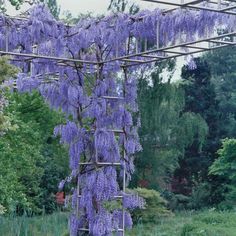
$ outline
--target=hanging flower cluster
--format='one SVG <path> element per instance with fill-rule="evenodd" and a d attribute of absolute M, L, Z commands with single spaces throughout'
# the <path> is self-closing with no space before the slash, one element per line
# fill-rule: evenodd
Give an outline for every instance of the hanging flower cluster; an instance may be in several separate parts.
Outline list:
<path fill-rule="evenodd" d="M 134 170 L 134 153 L 141 151 L 138 135 L 139 119 L 133 119 L 133 114 L 138 112 L 137 99 L 137 89 L 135 73 L 135 67 L 128 71 L 126 63 L 122 64 L 112 59 L 136 52 L 138 43 L 138 51 L 142 50 L 144 40 L 148 40 L 150 45 L 154 45 L 157 40 L 157 27 L 159 27 L 160 43 L 162 47 L 179 42 L 186 42 L 212 33 L 216 24 L 220 22 L 230 22 L 226 27 L 229 31 L 235 28 L 235 17 L 222 14 L 200 11 L 196 14 L 190 11 L 180 10 L 164 15 L 160 10 L 150 11 L 143 11 L 133 16 L 126 14 L 119 14 L 107 16 L 100 20 L 96 19 L 81 20 L 78 24 L 72 27 L 55 20 L 44 5 L 38 5 L 30 10 L 28 19 L 9 19 L 3 15 L 0 16 L 0 24 L 6 24 L 0 30 L 0 49 L 18 53 L 30 53 L 36 56 L 32 59 L 15 56 L 13 63 L 19 66 L 23 71 L 18 76 L 17 87 L 20 92 L 30 91 L 37 89 L 53 109 L 61 109 L 67 116 L 67 122 L 56 127 L 55 134 L 60 136 L 62 143 L 69 147 L 71 175 L 61 182 L 59 187 L 63 188 L 64 184 L 70 183 L 74 186 L 71 192 L 70 204 L 72 209 L 70 220 L 70 235 L 75 236 L 84 231 L 90 235 L 99 236 L 111 236 L 113 231 L 124 235 L 124 228 L 132 228 L 132 220 L 129 210 L 138 207 L 143 207 L 144 202 L 141 198 L 126 193 L 125 189 Z M 37 57 L 35 54 L 46 55 L 48 59 Z M 78 59 L 77 61 L 67 60 L 62 58 Z M 116 202 L 115 207 L 111 207 L 113 202 Z M 60 60 L 55 58 L 60 56 Z"/>

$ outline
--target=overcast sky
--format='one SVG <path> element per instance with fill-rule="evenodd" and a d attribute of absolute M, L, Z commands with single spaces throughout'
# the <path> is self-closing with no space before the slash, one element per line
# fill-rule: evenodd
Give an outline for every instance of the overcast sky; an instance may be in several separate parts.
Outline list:
<path fill-rule="evenodd" d="M 93 12 L 95 15 L 98 14 L 102 14 L 106 13 L 110 0 L 57 0 L 58 3 L 61 8 L 61 13 L 68 11 L 72 13 L 72 15 L 76 16 L 81 13 Z M 131 3 L 134 2 L 138 4 L 143 8 L 148 9 L 153 9 L 157 7 L 157 5 L 158 4 L 145 2 L 141 0 L 129 0 Z M 8 14 L 12 15 L 16 15 L 17 14 L 13 7 L 8 4 L 7 5 Z M 21 11 L 27 10 L 28 6 L 29 5 L 24 5 L 21 9 Z"/>
<path fill-rule="evenodd" d="M 78 14 L 79 13 L 93 12 L 99 14 L 105 13 L 110 2 L 110 0 L 58 0 L 59 5 L 61 5 L 62 12 L 64 10 L 69 10 L 74 15 Z M 148 8 L 152 7 L 153 9 L 156 5 L 157 8 L 157 4 L 152 4 L 145 2 L 141 0 L 129 0 L 130 2 L 134 2 L 138 4 L 142 7 Z"/>

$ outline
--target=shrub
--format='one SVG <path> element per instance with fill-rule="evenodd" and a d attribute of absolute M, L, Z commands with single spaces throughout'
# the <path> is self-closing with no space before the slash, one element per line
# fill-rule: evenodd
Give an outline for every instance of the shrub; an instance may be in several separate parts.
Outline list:
<path fill-rule="evenodd" d="M 0 215 L 3 215 L 6 211 L 5 207 L 3 207 L 0 203 Z"/>
<path fill-rule="evenodd" d="M 211 187 L 209 184 L 205 183 L 200 183 L 199 185 L 194 188 L 190 198 L 189 204 L 189 208 L 194 209 L 201 209 L 206 207 L 210 205 L 211 191 Z"/>
<path fill-rule="evenodd" d="M 228 138 L 223 140 L 223 144 L 221 149 L 218 150 L 218 154 L 219 156 L 210 167 L 209 169 L 209 173 L 213 175 L 219 176 L 225 178 L 227 184 L 226 185 L 227 190 L 226 190 L 224 195 L 225 199 L 220 205 L 220 208 L 225 209 L 231 209 L 236 207 L 236 176 L 235 172 L 236 168 L 236 139 L 228 139 Z"/>
<path fill-rule="evenodd" d="M 145 205 L 145 209 L 136 209 L 132 212 L 133 218 L 134 223 L 138 223 L 140 221 L 143 223 L 154 223 L 158 222 L 159 218 L 165 216 L 169 216 L 172 214 L 170 210 L 168 210 L 166 206 L 167 204 L 166 200 L 165 200 L 161 197 L 160 193 L 154 190 L 151 190 L 143 188 L 136 188 L 136 189 L 129 190 L 133 192 L 133 193 L 137 193 L 139 196 L 144 198 L 146 203 Z"/>
<path fill-rule="evenodd" d="M 167 199 L 168 203 L 167 205 L 169 209 L 173 210 L 174 211 L 179 211 L 186 210 L 188 207 L 190 199 L 190 197 L 182 194 L 176 194 L 172 192 L 168 191 L 164 191 L 163 194 L 164 198 Z"/>

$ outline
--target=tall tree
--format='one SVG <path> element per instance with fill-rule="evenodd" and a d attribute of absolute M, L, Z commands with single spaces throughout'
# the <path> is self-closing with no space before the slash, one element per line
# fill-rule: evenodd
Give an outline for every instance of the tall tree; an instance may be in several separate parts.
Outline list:
<path fill-rule="evenodd" d="M 15 6 L 16 9 L 19 10 L 22 4 L 25 3 L 33 4 L 35 3 L 44 2 L 49 7 L 50 11 L 55 18 L 59 18 L 60 10 L 60 9 L 57 3 L 57 0 L 9 0 L 10 3 L 14 6 Z M 0 1 L 0 5 L 2 10 L 6 10 L 1 2 Z"/>
<path fill-rule="evenodd" d="M 17 68 L 9 64 L 6 57 L 0 57 L 0 136 L 4 134 L 6 131 L 10 130 L 15 129 L 15 126 L 11 124 L 11 118 L 12 120 L 11 114 L 6 115 L 4 112 L 4 110 L 6 107 L 8 103 L 7 99 L 5 95 L 7 87 L 4 87 L 3 84 L 5 82 L 9 79 L 15 76 L 18 70 L 17 69 Z"/>
<path fill-rule="evenodd" d="M 0 140 L 0 204 L 6 207 L 10 211 L 15 210 L 19 213 L 25 210 L 36 213 L 41 213 L 45 208 L 46 212 L 51 212 L 56 209 L 55 195 L 58 190 L 58 185 L 61 179 L 65 178 L 68 173 L 68 153 L 59 143 L 58 139 L 53 139 L 53 130 L 55 126 L 63 121 L 63 117 L 56 112 L 50 110 L 38 93 L 35 92 L 31 95 L 27 94 L 9 93 L 8 98 L 9 104 L 4 112 L 7 115 L 11 114 L 12 120 L 12 124 L 16 125 L 17 129 L 8 131 Z"/>
<path fill-rule="evenodd" d="M 199 141 L 199 136 L 196 135 L 193 143 L 186 148 L 184 158 L 180 160 L 180 167 L 175 172 L 175 185 L 177 186 L 175 189 L 177 193 L 188 194 L 192 192 L 193 187 L 208 178 L 208 168 L 212 163 L 216 157 L 216 151 L 218 150 L 220 141 L 219 132 L 219 107 L 214 86 L 211 82 L 211 74 L 209 66 L 205 60 L 197 57 L 195 60 L 197 67 L 194 69 L 190 69 L 185 65 L 182 70 L 183 87 L 185 94 L 185 103 L 184 112 L 192 112 L 201 116 L 206 122 L 209 128 L 207 138 L 203 146 Z"/>
<path fill-rule="evenodd" d="M 159 190 L 169 188 L 169 183 L 174 171 L 178 165 L 178 160 L 183 157 L 185 147 L 193 142 L 195 136 L 198 136 L 202 143 L 207 133 L 207 126 L 205 122 L 200 116 L 190 112 L 184 112 L 184 93 L 179 83 L 163 82 L 161 74 L 166 65 L 162 65 L 152 73 L 150 82 L 150 77 L 139 80 L 139 98 L 138 96 L 141 119 L 141 127 L 139 132 L 143 149 L 143 151 L 136 160 L 136 184 L 145 184 L 149 187 Z M 171 70 L 171 65 L 169 69 Z"/>
<path fill-rule="evenodd" d="M 110 10 L 116 13 L 119 12 L 129 12 L 130 14 L 134 14 L 138 12 L 139 10 L 139 6 L 131 1 L 125 0 L 110 0 L 110 4 L 109 5 L 108 10 Z"/>
<path fill-rule="evenodd" d="M 220 137 L 223 138 L 227 137 L 234 138 L 236 137 L 236 82 L 235 78 L 236 74 L 236 53 L 234 47 L 226 47 L 228 48 L 223 48 L 212 52 L 205 55 L 205 57 L 208 62 L 212 72 L 212 81 L 215 85 L 217 98 L 219 102 L 220 120 L 219 128 L 220 130 Z"/>

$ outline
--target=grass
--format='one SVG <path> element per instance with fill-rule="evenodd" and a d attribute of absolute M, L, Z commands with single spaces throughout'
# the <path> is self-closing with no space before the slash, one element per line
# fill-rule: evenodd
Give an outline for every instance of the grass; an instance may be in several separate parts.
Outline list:
<path fill-rule="evenodd" d="M 128 235 L 131 236 L 193 236 L 236 236 L 236 212 L 219 212 L 205 211 L 196 213 L 190 212 L 178 213 L 176 216 L 170 217 L 164 219 L 160 219 L 159 223 L 155 225 L 150 224 L 148 225 L 139 225 L 132 230 Z"/>
<path fill-rule="evenodd" d="M 24 216 L 20 217 L 18 217 L 12 216 L 7 218 L 5 217 L 0 217 L 0 235 L 9 236 L 62 236 L 66 235 L 67 231 L 68 224 L 67 221 L 67 216 L 68 214 L 60 212 L 61 213 L 55 213 L 51 215 L 47 215 L 32 217 L 29 218 Z"/>
<path fill-rule="evenodd" d="M 159 219 L 158 224 L 148 224 L 144 225 L 140 224 L 132 230 L 127 232 L 127 236 L 236 236 L 236 212 L 227 212 L 205 211 L 203 212 L 182 212 L 171 217 Z M 67 235 L 67 213 L 56 213 L 51 215 L 45 216 L 28 218 L 26 217 L 0 217 L 0 235 L 9 236 L 63 236 Z"/>

